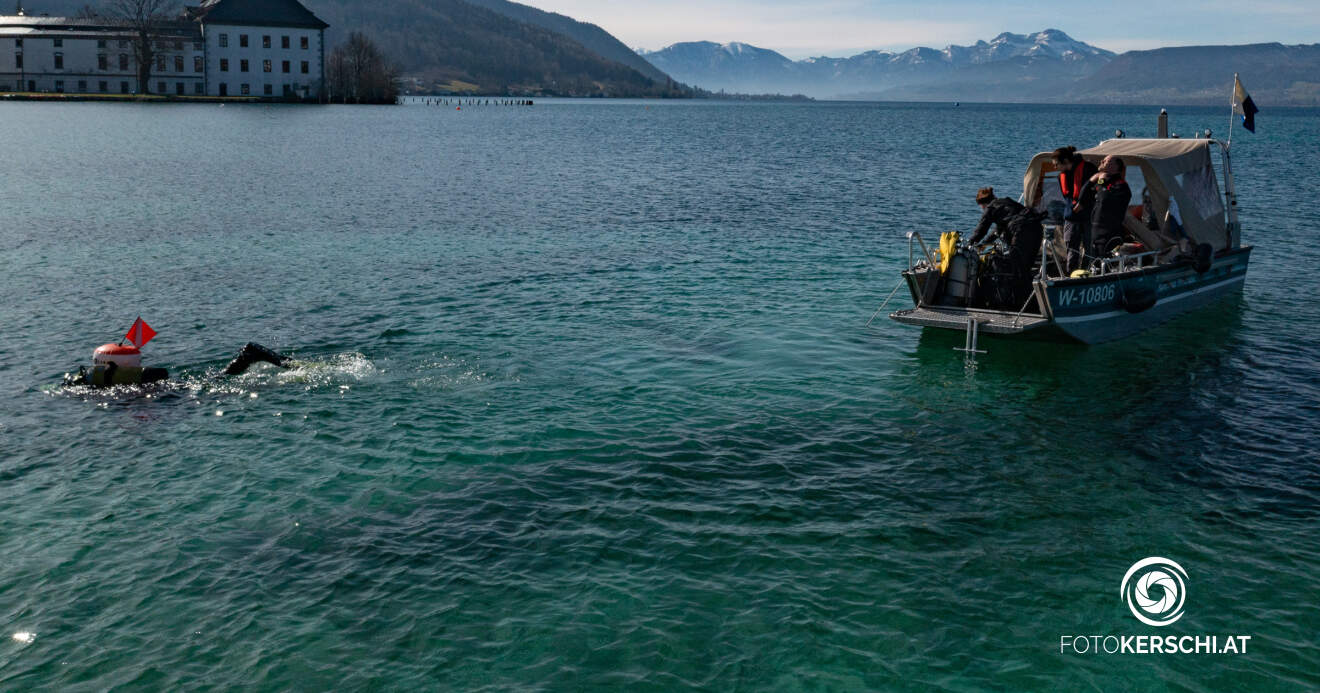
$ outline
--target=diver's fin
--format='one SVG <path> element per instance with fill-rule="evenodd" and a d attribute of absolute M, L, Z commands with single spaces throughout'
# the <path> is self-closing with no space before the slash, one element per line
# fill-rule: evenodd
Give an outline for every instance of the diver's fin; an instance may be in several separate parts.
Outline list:
<path fill-rule="evenodd" d="M 237 356 L 228 365 L 223 371 L 223 375 L 238 375 L 244 373 L 253 363 L 265 361 L 281 368 L 287 368 L 288 359 L 280 354 L 266 347 L 250 342 L 242 348 Z"/>

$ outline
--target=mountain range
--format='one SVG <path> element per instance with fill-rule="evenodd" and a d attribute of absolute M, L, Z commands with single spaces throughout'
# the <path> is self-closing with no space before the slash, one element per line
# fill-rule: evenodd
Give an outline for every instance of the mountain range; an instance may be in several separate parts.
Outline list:
<path fill-rule="evenodd" d="M 776 52 L 742 43 L 719 44 L 710 42 L 680 43 L 642 55 L 676 80 L 714 91 L 800 93 L 819 98 L 931 101 L 1205 104 L 1226 104 L 1235 72 L 1250 88 L 1256 102 L 1278 105 L 1320 105 L 1320 45 L 1285 46 L 1277 43 L 1230 46 L 1173 47 L 1117 54 L 1076 40 L 1055 28 L 1030 35 L 1008 33 L 968 46 L 950 45 L 942 50 L 920 47 L 901 52 L 870 51 L 847 58 L 819 57 L 793 61 Z"/>
<path fill-rule="evenodd" d="M 779 53 L 741 43 L 719 44 L 708 42 L 680 43 L 656 52 L 643 53 L 646 59 L 675 78 L 714 91 L 799 93 L 826 98 L 881 96 L 886 91 L 914 85 L 953 87 L 978 84 L 980 89 L 1008 89 L 1021 82 L 1037 92 L 1042 84 L 1077 79 L 1098 70 L 1115 57 L 1113 53 L 1075 40 L 1059 30 L 1049 29 L 1032 35 L 1003 33 L 991 41 L 980 41 L 970 46 L 949 46 L 942 50 L 920 47 L 901 52 L 870 51 L 847 58 L 816 57 L 794 62 Z"/>

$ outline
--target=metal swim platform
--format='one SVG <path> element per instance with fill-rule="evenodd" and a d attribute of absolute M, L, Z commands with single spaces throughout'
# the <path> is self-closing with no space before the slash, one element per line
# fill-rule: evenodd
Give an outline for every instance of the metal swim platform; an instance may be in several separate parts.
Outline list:
<path fill-rule="evenodd" d="M 890 314 L 890 318 L 900 323 L 917 326 L 942 328 L 962 331 L 967 329 L 969 319 L 974 319 L 980 332 L 991 334 L 1006 335 L 1018 334 L 1051 324 L 1049 319 L 1040 315 L 1008 313 L 1001 311 L 946 307 L 921 306 L 915 308 L 896 311 Z"/>

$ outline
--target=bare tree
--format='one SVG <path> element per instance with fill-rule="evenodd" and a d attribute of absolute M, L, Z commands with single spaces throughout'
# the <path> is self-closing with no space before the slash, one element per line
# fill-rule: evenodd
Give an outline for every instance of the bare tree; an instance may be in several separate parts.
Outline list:
<path fill-rule="evenodd" d="M 107 5 L 110 16 L 121 21 L 132 34 L 131 45 L 137 67 L 137 74 L 140 93 L 150 93 L 150 79 L 159 49 L 164 45 L 162 37 L 168 26 L 178 19 L 180 11 L 176 0 L 110 0 Z"/>
<path fill-rule="evenodd" d="M 327 79 L 330 92 L 329 100 L 342 103 L 393 103 L 397 97 L 399 69 L 390 63 L 370 39 L 360 32 L 350 32 L 346 42 L 336 47 L 329 56 L 327 67 Z"/>

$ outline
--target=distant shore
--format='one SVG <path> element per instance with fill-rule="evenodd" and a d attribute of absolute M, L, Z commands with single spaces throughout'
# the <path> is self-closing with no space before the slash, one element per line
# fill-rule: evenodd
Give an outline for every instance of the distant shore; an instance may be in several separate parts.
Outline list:
<path fill-rule="evenodd" d="M 317 103 L 280 99 L 271 99 L 255 96 L 225 96 L 130 94 L 72 93 L 29 92 L 0 92 L 0 100 L 17 101 L 80 102 L 92 101 L 111 102 L 194 103 Z"/>

